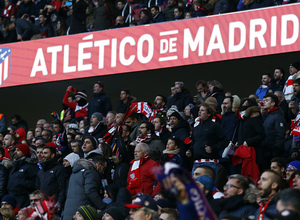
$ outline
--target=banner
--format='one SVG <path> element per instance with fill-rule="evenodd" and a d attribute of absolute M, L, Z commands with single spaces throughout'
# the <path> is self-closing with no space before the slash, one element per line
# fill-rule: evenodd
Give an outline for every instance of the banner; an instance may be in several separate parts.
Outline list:
<path fill-rule="evenodd" d="M 300 4 L 291 4 L 289 5 L 211 16 L 155 24 L 102 31 L 30 41 L 1 45 L 0 50 L 0 88 L 4 87 L 89 77 L 123 73 L 195 64 L 241 58 L 298 51 L 300 46 L 299 37 L 299 18 Z"/>

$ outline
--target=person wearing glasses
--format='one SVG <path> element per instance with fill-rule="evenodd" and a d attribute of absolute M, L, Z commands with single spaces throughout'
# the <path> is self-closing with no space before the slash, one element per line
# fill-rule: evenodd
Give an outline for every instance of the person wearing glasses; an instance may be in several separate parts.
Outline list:
<path fill-rule="evenodd" d="M 162 156 L 164 150 L 166 149 L 164 144 L 161 140 L 155 133 L 154 125 L 150 122 L 144 121 L 143 120 L 138 129 L 138 136 L 136 139 L 131 145 L 136 145 L 139 143 L 146 143 L 149 147 L 150 150 L 149 155 L 151 159 L 157 162 L 159 161 L 161 156 Z"/>
<path fill-rule="evenodd" d="M 229 176 L 226 185 L 224 185 L 224 192 L 225 198 L 215 200 L 211 202 L 213 208 L 215 212 L 219 217 L 220 220 L 224 218 L 228 219 L 236 217 L 251 219 L 254 219 L 255 214 L 258 207 L 256 202 L 258 195 L 258 191 L 253 184 L 252 180 L 245 177 L 239 174 L 236 174 Z"/>

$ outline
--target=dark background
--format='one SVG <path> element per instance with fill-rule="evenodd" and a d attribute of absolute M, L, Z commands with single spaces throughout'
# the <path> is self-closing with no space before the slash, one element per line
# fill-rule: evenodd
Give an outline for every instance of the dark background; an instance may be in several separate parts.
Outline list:
<path fill-rule="evenodd" d="M 271 72 L 273 76 L 274 68 L 281 67 L 286 71 L 286 78 L 290 72 L 288 72 L 289 64 L 300 59 L 300 52 L 292 52 L 294 53 L 281 54 L 249 58 L 193 65 L 146 71 L 112 75 L 108 76 L 93 77 L 62 81 L 4 88 L 0 88 L 0 112 L 6 115 L 7 125 L 11 125 L 10 119 L 13 114 L 20 114 L 22 118 L 28 122 L 30 128 L 34 128 L 37 120 L 41 118 L 51 121 L 50 113 L 53 111 L 60 112 L 62 109 L 62 100 L 66 90 L 69 85 L 81 90 L 85 89 L 88 95 L 88 99 L 92 97 L 92 89 L 95 82 L 99 80 L 104 82 L 104 91 L 112 99 L 113 110 L 115 110 L 121 89 L 125 88 L 129 89 L 132 95 L 137 97 L 138 101 L 146 101 L 153 102 L 155 95 L 159 93 L 165 95 L 166 97 L 170 95 L 170 86 L 176 81 L 183 81 L 186 88 L 190 91 L 191 95 L 195 95 L 197 91 L 194 84 L 201 79 L 206 81 L 216 79 L 222 84 L 225 91 L 232 91 L 241 97 L 254 93 L 261 83 L 261 74 L 264 72 Z"/>

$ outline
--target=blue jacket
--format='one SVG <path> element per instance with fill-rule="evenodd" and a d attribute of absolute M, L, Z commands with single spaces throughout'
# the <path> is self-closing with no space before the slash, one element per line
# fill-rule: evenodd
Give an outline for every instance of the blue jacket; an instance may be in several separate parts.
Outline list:
<path fill-rule="evenodd" d="M 264 96 L 266 95 L 268 90 L 269 90 L 269 87 L 261 85 L 257 90 L 255 94 L 259 97 L 259 99 L 263 100 Z"/>

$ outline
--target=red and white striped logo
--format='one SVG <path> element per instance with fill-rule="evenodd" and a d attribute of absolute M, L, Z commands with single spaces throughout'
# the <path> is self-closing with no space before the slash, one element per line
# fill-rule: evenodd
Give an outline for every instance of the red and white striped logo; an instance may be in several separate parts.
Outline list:
<path fill-rule="evenodd" d="M 0 48 L 0 86 L 2 85 L 9 76 L 11 72 L 11 49 L 9 48 Z"/>

